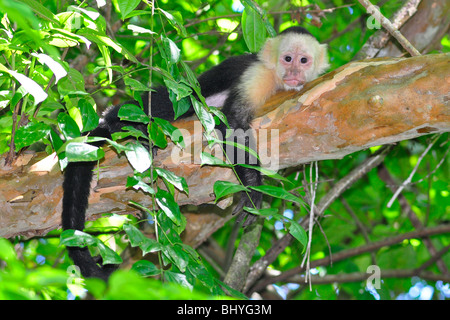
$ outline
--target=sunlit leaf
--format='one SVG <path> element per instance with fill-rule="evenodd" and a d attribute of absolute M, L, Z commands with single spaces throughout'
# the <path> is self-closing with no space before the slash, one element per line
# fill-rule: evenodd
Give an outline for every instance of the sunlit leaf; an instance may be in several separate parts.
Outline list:
<path fill-rule="evenodd" d="M 30 145 L 34 143 L 39 141 L 45 137 L 50 133 L 51 127 L 46 124 L 38 122 L 32 122 L 23 127 L 19 127 L 16 132 L 15 138 L 15 142 L 16 150 L 20 150 L 22 148 Z"/>
<path fill-rule="evenodd" d="M 105 155 L 104 151 L 100 148 L 91 145 L 86 143 L 70 142 L 66 147 L 66 156 L 68 161 L 72 162 L 85 161 L 96 161 L 102 159 Z"/>
<path fill-rule="evenodd" d="M 78 107 L 80 111 L 83 129 L 81 130 L 84 132 L 90 131 L 94 129 L 98 126 L 99 122 L 99 117 L 93 106 L 86 100 L 81 98 L 78 102 Z"/>
<path fill-rule="evenodd" d="M 181 213 L 178 205 L 171 194 L 165 190 L 159 189 L 156 194 L 156 200 L 159 206 L 163 211 L 170 219 L 174 223 L 179 226 L 183 224 L 183 221 Z"/>
<path fill-rule="evenodd" d="M 62 67 L 60 63 L 55 61 L 54 59 L 47 55 L 42 53 L 36 54 L 37 53 L 32 53 L 33 56 L 37 57 L 40 62 L 48 66 L 52 71 L 55 77 L 55 82 L 57 83 L 60 79 L 64 77 L 68 74 L 66 70 Z"/>
<path fill-rule="evenodd" d="M 135 170 L 142 173 L 143 172 L 150 168 L 153 160 L 151 155 L 144 146 L 140 143 L 136 141 L 131 141 L 125 145 L 132 150 L 125 150 L 125 153 L 129 162 Z"/>
<path fill-rule="evenodd" d="M 187 183 L 184 177 L 180 177 L 176 176 L 173 172 L 160 168 L 155 168 L 155 169 L 159 176 L 163 178 L 168 182 L 174 185 L 178 190 L 183 191 L 188 195 L 189 195 L 189 191 Z"/>
<path fill-rule="evenodd" d="M 72 138 L 79 137 L 81 134 L 80 130 L 76 122 L 66 113 L 59 113 L 57 117 L 58 125 L 62 134 L 63 134 L 66 139 Z"/>

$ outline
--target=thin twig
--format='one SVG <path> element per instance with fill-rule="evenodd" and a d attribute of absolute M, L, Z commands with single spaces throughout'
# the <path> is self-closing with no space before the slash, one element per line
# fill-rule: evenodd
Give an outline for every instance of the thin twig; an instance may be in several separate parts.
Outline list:
<path fill-rule="evenodd" d="M 412 56 L 420 56 L 421 54 L 400 32 L 386 17 L 384 17 L 377 7 L 372 4 L 369 0 L 359 0 L 360 4 L 364 6 L 369 14 L 370 14 L 397 40 L 408 53 Z"/>
<path fill-rule="evenodd" d="M 399 187 L 394 194 L 390 200 L 387 205 L 387 208 L 390 208 L 395 200 L 403 189 L 408 185 L 411 183 L 412 178 L 417 170 L 421 162 L 425 156 L 437 140 L 439 139 L 440 135 L 435 135 L 434 139 L 432 141 L 420 156 L 415 167 L 414 167 L 412 171 L 408 177 Z"/>
<path fill-rule="evenodd" d="M 392 150 L 393 145 L 385 145 L 369 158 L 355 168 L 332 187 L 326 195 L 321 198 L 316 208 L 316 217 L 322 216 L 326 208 L 327 208 L 346 190 L 354 183 L 369 172 L 371 170 L 383 162 L 388 153 Z M 294 238 L 289 234 L 287 234 L 275 242 L 272 246 L 261 259 L 254 263 L 250 271 L 245 288 L 249 290 L 262 275 L 266 269 L 291 242 Z M 305 191 L 309 190 L 305 187 Z M 306 222 L 310 222 L 307 219 Z"/>
<path fill-rule="evenodd" d="M 310 285 L 310 290 L 312 290 L 311 282 L 310 263 L 311 246 L 312 242 L 312 236 L 315 217 L 314 209 L 315 205 L 315 200 L 317 188 L 318 176 L 318 163 L 319 162 L 315 161 L 310 164 L 310 191 L 311 197 L 310 208 L 311 208 L 309 216 L 309 223 L 308 242 L 307 247 L 301 266 L 303 267 L 306 258 L 306 272 L 305 282 L 308 282 L 308 278 Z M 312 175 L 313 169 L 313 165 L 315 168 L 315 178 L 314 181 Z"/>
<path fill-rule="evenodd" d="M 377 250 L 383 247 L 390 246 L 400 243 L 406 239 L 420 238 L 427 237 L 434 235 L 445 234 L 450 232 L 450 225 L 441 225 L 435 227 L 418 230 L 402 234 L 386 239 L 358 247 L 344 250 L 334 253 L 333 260 L 336 262 L 366 253 Z M 262 280 L 256 285 L 251 288 L 248 293 L 256 292 L 264 288 L 270 284 L 288 280 L 291 281 L 291 277 L 302 273 L 306 270 L 300 266 L 289 270 L 277 276 L 267 278 Z M 330 261 L 330 257 L 326 257 L 324 258 L 312 261 L 311 266 L 314 268 L 329 265 Z M 442 250 L 436 254 L 436 257 L 440 257 Z"/>
<path fill-rule="evenodd" d="M 362 48 L 355 56 L 353 60 L 367 59 L 376 57 L 379 53 L 386 45 L 391 38 L 389 32 L 386 30 L 378 30 L 375 34 L 370 37 L 368 41 L 364 44 Z M 391 19 L 394 26 L 398 30 L 412 17 L 417 10 L 420 0 L 410 0 L 398 10 L 394 14 Z M 381 2 L 376 4 L 379 6 L 382 6 Z"/>

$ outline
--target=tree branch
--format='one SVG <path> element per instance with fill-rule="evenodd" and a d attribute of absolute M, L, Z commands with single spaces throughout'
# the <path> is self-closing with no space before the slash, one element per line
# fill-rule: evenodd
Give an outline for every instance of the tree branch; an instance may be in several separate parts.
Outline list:
<path fill-rule="evenodd" d="M 310 83 L 300 92 L 283 92 L 276 95 L 258 112 L 253 125 L 259 139 L 264 132 L 280 137 L 277 143 L 259 144 L 258 154 L 270 155 L 262 165 L 274 169 L 292 167 L 302 163 L 325 159 L 337 159 L 354 152 L 375 146 L 413 138 L 430 133 L 450 132 L 450 120 L 448 88 L 449 60 L 450 54 L 441 54 L 402 59 L 391 59 L 354 62 L 338 69 Z M 41 235 L 60 226 L 60 218 L 62 194 L 62 178 L 55 156 L 44 158 L 44 154 L 24 152 L 10 167 L 0 166 L 0 201 L 3 205 L 0 217 L 0 236 L 7 237 L 22 235 L 29 237 Z M 174 124 L 183 131 L 187 147 L 183 153 L 171 144 L 168 148 L 159 151 L 154 163 L 186 178 L 190 189 L 190 196 L 180 193 L 176 195 L 179 204 L 201 204 L 214 202 L 213 186 L 216 179 L 236 181 L 230 169 L 200 165 L 199 151 L 203 150 L 201 124 L 192 120 L 180 120 Z M 132 200 L 151 207 L 149 196 L 132 190 L 125 190 L 126 177 L 133 173 L 124 157 L 119 157 L 110 149 L 106 147 L 106 157 L 100 164 L 99 179 L 93 182 L 88 213 L 88 219 L 97 219 L 103 211 L 122 214 L 136 212 L 133 207 L 128 206 L 128 201 Z M 195 247 L 230 218 L 225 211 L 214 206 L 215 213 L 204 215 L 193 214 L 188 217 L 190 229 L 186 235 Z M 223 208 L 231 204 L 230 198 L 218 204 Z"/>
<path fill-rule="evenodd" d="M 440 280 L 446 282 L 450 282 L 450 276 L 438 275 L 428 271 L 420 271 L 414 270 L 381 270 L 380 275 L 380 279 L 393 278 L 410 278 L 415 276 L 421 278 L 425 280 L 434 281 Z M 315 275 L 311 276 L 311 283 L 316 285 L 321 284 L 341 283 L 356 282 L 366 281 L 371 275 L 370 273 L 358 272 L 353 273 L 341 274 L 331 274 L 323 276 Z M 304 285 L 305 281 L 304 274 L 292 277 L 287 281 L 290 283 L 296 283 Z"/>
<path fill-rule="evenodd" d="M 355 256 L 374 251 L 386 246 L 391 246 L 407 239 L 420 238 L 428 237 L 434 235 L 450 233 L 450 225 L 440 225 L 442 226 L 433 227 L 406 233 L 393 237 L 354 248 L 341 251 L 333 254 L 333 262 L 335 262 L 350 258 Z M 304 272 L 305 268 L 301 267 L 297 267 L 284 272 L 277 276 L 265 278 L 258 282 L 254 287 L 250 289 L 248 293 L 256 292 L 270 284 L 282 281 L 290 280 L 293 277 Z M 328 265 L 332 258 L 328 256 L 311 262 L 311 268 Z M 444 253 L 448 251 L 448 247 L 446 251 L 442 250 L 436 254 L 436 260 Z M 423 270 L 419 268 L 421 272 Z"/>
<path fill-rule="evenodd" d="M 315 215 L 318 217 L 322 216 L 325 210 L 346 190 L 354 183 L 362 177 L 366 175 L 369 171 L 381 164 L 384 160 L 386 156 L 393 147 L 389 145 L 384 147 L 376 152 L 373 156 L 367 159 L 362 163 L 356 167 L 331 188 L 329 192 L 319 201 Z M 278 256 L 294 239 L 288 232 L 274 244 L 261 259 L 254 263 L 248 276 L 245 288 L 246 291 L 260 278 L 266 269 Z M 302 227 L 306 229 L 309 225 L 309 220 L 307 216 L 303 220 Z"/>
<path fill-rule="evenodd" d="M 255 251 L 258 246 L 261 233 L 264 221 L 262 218 L 258 218 L 256 223 L 244 229 L 244 232 L 240 240 L 238 248 L 233 258 L 233 260 L 224 280 L 225 283 L 234 289 L 241 291 L 245 284 L 251 260 Z"/>

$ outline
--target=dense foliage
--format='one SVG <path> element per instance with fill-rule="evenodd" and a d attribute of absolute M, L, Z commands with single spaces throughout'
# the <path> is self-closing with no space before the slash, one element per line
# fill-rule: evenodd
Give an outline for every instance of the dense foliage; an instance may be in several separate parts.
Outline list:
<path fill-rule="evenodd" d="M 220 111 L 209 107 L 192 95 L 199 92 L 196 76 L 226 58 L 249 51 L 256 52 L 267 37 L 300 21 L 321 41 L 329 44 L 332 70 L 349 62 L 374 32 L 364 26 L 365 9 L 358 5 L 346 6 L 344 1 L 258 1 L 259 6 L 252 1 L 157 1 L 134 1 L 116 0 L 112 1 L 0 0 L 0 153 L 11 157 L 25 148 L 57 153 L 61 170 L 71 161 L 89 161 L 103 159 L 104 150 L 88 145 L 97 138 L 82 135 L 98 126 L 100 112 L 108 106 L 131 98 L 141 102 L 141 94 L 157 83 L 169 87 L 176 116 L 180 116 L 192 104 L 208 135 L 218 119 L 226 121 Z M 296 239 L 269 266 L 270 274 L 279 274 L 299 266 L 307 253 L 313 264 L 333 253 L 344 253 L 355 247 L 362 250 L 330 264 L 319 264 L 309 272 L 320 282 L 304 285 L 304 278 L 275 284 L 276 294 L 262 286 L 256 291 L 263 296 L 304 299 L 342 299 L 449 298 L 450 290 L 438 265 L 427 263 L 436 253 L 450 245 L 448 234 L 395 240 L 397 235 L 448 223 L 450 218 L 449 167 L 449 135 L 444 134 L 399 143 L 387 156 L 382 165 L 358 181 L 328 208 L 312 236 L 311 253 L 306 250 L 308 233 L 298 222 L 308 215 L 308 183 L 312 184 L 309 166 L 282 170 L 259 189 L 268 196 L 261 214 L 270 217 L 264 223 L 260 241 L 252 261 L 263 257 L 276 240 L 289 232 Z M 133 203 L 143 214 L 143 219 L 106 214 L 104 218 L 88 223 L 86 232 L 54 231 L 40 239 L 0 239 L 0 299 L 72 299 L 85 297 L 87 292 L 96 299 L 200 299 L 229 295 L 238 298 L 246 297 L 222 282 L 225 270 L 210 256 L 203 258 L 180 238 L 187 222 L 174 197 L 175 190 L 190 194 L 185 179 L 153 164 L 152 154 L 147 151 L 146 143 L 165 149 L 168 138 L 178 144 L 184 145 L 173 125 L 162 119 L 152 119 L 137 106 L 125 104 L 119 115 L 123 119 L 144 124 L 148 129 L 147 135 L 131 128 L 107 141 L 116 151 L 126 156 L 136 173 L 127 180 L 127 186 L 148 194 L 153 200 L 156 210 Z M 104 263 L 122 263 L 120 255 L 130 245 L 153 257 L 133 263 L 131 272 L 115 272 L 107 284 L 97 279 L 80 280 L 65 251 L 64 245 L 86 246 L 101 255 Z M 334 184 L 378 150 L 373 148 L 340 159 L 319 162 L 316 196 L 319 200 Z M 212 241 L 225 251 L 236 243 L 228 243 L 233 227 L 234 219 L 213 235 Z M 391 274 L 372 289 L 358 275 L 366 275 L 371 265 Z M 419 162 L 413 181 L 392 206 L 386 206 L 392 195 L 391 186 L 402 184 Z M 218 181 L 214 191 L 220 197 L 243 190 L 241 186 Z M 400 7 L 400 1 L 385 1 L 382 12 L 388 17 Z M 446 268 L 450 268 L 450 255 L 445 251 L 435 258 Z M 378 250 L 365 250 L 364 245 L 388 239 Z M 144 237 L 141 227 L 154 229 L 155 239 Z M 207 164 L 218 164 L 218 160 L 205 154 L 202 159 Z M 444 37 L 441 42 L 445 51 L 450 49 L 449 37 Z M 163 179 L 167 190 L 156 187 L 156 179 Z M 422 160 L 421 155 L 431 142 L 432 147 Z M 320 8 L 337 8 L 331 12 L 321 12 Z M 297 9 L 311 3 L 319 5 Z M 120 143 L 129 136 L 137 138 Z M 420 229 L 412 216 L 421 223 Z"/>

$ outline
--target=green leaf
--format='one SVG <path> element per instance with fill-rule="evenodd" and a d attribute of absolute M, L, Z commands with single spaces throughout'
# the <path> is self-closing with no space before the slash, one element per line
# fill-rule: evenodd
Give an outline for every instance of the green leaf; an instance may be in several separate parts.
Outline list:
<path fill-rule="evenodd" d="M 278 209 L 274 208 L 269 208 L 257 209 L 249 207 L 244 207 L 245 211 L 247 211 L 250 213 L 263 216 L 267 218 L 274 217 L 279 220 L 282 221 L 286 218 L 278 213 Z"/>
<path fill-rule="evenodd" d="M 34 143 L 39 141 L 45 137 L 49 134 L 51 130 L 50 126 L 43 123 L 37 122 L 31 122 L 25 126 L 18 128 L 15 137 L 15 144 L 16 150 L 19 150 Z"/>
<path fill-rule="evenodd" d="M 157 33 L 149 29 L 143 28 L 139 26 L 131 24 L 130 23 L 127 27 L 128 30 L 131 30 L 136 33 L 141 34 L 145 34 L 147 33 L 153 35 L 157 34 Z M 130 13 L 127 17 L 131 17 Z M 145 12 L 148 13 L 150 12 Z"/>
<path fill-rule="evenodd" d="M 273 197 L 279 198 L 288 201 L 295 202 L 301 204 L 304 202 L 302 199 L 293 195 L 284 189 L 280 187 L 267 185 L 263 185 L 261 186 L 250 186 L 251 189 L 255 190 Z"/>
<path fill-rule="evenodd" d="M 244 164 L 239 164 L 240 166 L 252 169 L 259 171 L 264 175 L 274 179 L 282 181 L 287 183 L 292 184 L 292 182 L 288 179 L 282 176 L 276 172 L 268 169 L 257 166 L 255 166 Z"/>
<path fill-rule="evenodd" d="M 140 230 L 133 226 L 129 224 L 125 224 L 123 228 L 127 235 L 129 240 L 132 247 L 138 247 L 142 250 L 142 254 L 145 255 L 148 253 L 162 250 L 162 245 L 155 240 L 145 237 Z"/>
<path fill-rule="evenodd" d="M 163 130 L 164 134 L 168 135 L 173 142 L 177 144 L 182 148 L 186 147 L 185 146 L 184 142 L 184 138 L 181 132 L 178 128 L 174 126 L 168 121 L 164 119 L 156 117 L 153 117 L 153 121 Z"/>
<path fill-rule="evenodd" d="M 103 264 L 118 264 L 122 263 L 122 260 L 118 254 L 103 244 L 103 242 L 96 238 L 88 234 L 78 230 L 64 230 L 60 237 L 60 243 L 67 246 L 76 247 L 80 247 L 93 246 L 97 247 L 102 258 Z"/>
<path fill-rule="evenodd" d="M 187 253 L 183 251 L 183 249 L 178 245 L 167 245 L 163 247 L 163 251 L 164 255 L 168 258 L 170 262 L 174 264 L 180 271 L 184 273 L 188 264 L 189 260 L 189 257 Z"/>
<path fill-rule="evenodd" d="M 127 16 L 129 14 L 138 6 L 141 1 L 139 0 L 118 0 L 117 2 L 118 8 L 119 6 L 119 11 L 121 15 L 121 19 L 124 20 Z"/>
<path fill-rule="evenodd" d="M 81 134 L 80 130 L 77 124 L 74 119 L 70 117 L 67 113 L 59 113 L 57 117 L 58 125 L 61 132 L 64 136 L 67 139 L 79 137 Z"/>
<path fill-rule="evenodd" d="M 121 257 L 113 250 L 108 247 L 102 242 L 99 239 L 97 243 L 96 242 L 96 247 L 98 248 L 100 255 L 102 258 L 102 263 L 105 264 L 121 264 L 123 261 Z"/>
<path fill-rule="evenodd" d="M 145 260 L 140 260 L 133 264 L 132 268 L 131 269 L 135 271 L 142 276 L 145 277 L 153 276 L 161 274 L 161 270 L 155 266 L 152 262 Z"/>
<path fill-rule="evenodd" d="M 37 35 L 33 32 L 39 29 L 40 21 L 35 16 L 29 6 L 19 2 L 15 1 L 7 1 L 3 0 L 5 1 L 0 1 L 0 12 L 8 15 L 8 20 L 17 23 L 18 27 L 24 29 L 32 37 Z"/>
<path fill-rule="evenodd" d="M 230 194 L 233 194 L 237 192 L 244 191 L 248 191 L 248 190 L 245 186 L 227 181 L 216 181 L 213 188 L 214 192 L 216 196 L 216 202 L 221 198 Z"/>
<path fill-rule="evenodd" d="M 71 230 L 66 230 L 61 233 L 60 240 L 60 244 L 67 246 L 82 247 L 93 245 L 99 240 L 88 234 L 78 230 L 73 230 L 69 229 Z"/>
<path fill-rule="evenodd" d="M 98 136 L 98 139 L 99 141 L 104 140 L 108 142 L 111 146 L 115 148 L 118 153 L 128 151 L 132 151 L 132 148 L 131 148 L 127 146 L 121 145 L 121 144 L 107 138 L 99 138 Z M 90 138 L 94 138 L 93 137 L 89 137 L 88 141 L 91 142 L 90 139 Z"/>
<path fill-rule="evenodd" d="M 4 238 L 0 238 L 0 260 L 4 261 L 9 262 L 17 260 L 16 252 L 15 251 L 12 244 L 8 240 Z"/>
<path fill-rule="evenodd" d="M 149 169 L 152 164 L 153 159 L 151 155 L 143 145 L 137 141 L 130 141 L 125 145 L 131 150 L 124 150 L 128 160 L 134 169 L 139 172 L 142 173 Z"/>
<path fill-rule="evenodd" d="M 151 91 L 152 89 L 137 80 L 132 78 L 127 77 L 124 79 L 125 85 L 126 85 L 130 87 L 133 91 Z"/>
<path fill-rule="evenodd" d="M 104 45 L 98 44 L 99 51 L 100 51 L 104 59 L 105 63 L 105 67 L 108 74 L 108 77 L 110 84 L 113 80 L 112 68 L 112 64 L 111 55 L 109 49 Z"/>
<path fill-rule="evenodd" d="M 34 99 L 34 105 L 36 105 L 44 101 L 48 96 L 48 95 L 40 86 L 40 85 L 30 78 L 24 75 L 13 70 L 7 70 L 6 68 L 6 71 L 18 81 L 28 93 L 32 95 Z M 2 69 L 5 70 L 3 67 Z"/>
<path fill-rule="evenodd" d="M 224 295 L 223 291 L 216 285 L 214 277 L 211 274 L 201 263 L 192 263 L 191 261 L 187 267 L 187 272 L 191 273 L 193 278 L 202 283 L 206 288 L 210 289 L 210 291 L 216 291 L 216 293 L 214 294 L 220 295 L 218 294 Z"/>
<path fill-rule="evenodd" d="M 161 52 L 166 62 L 172 65 L 178 63 L 181 57 L 181 51 L 174 42 L 170 39 L 164 36 L 162 36 L 162 46 L 163 50 Z"/>
<path fill-rule="evenodd" d="M 209 134 L 214 130 L 215 126 L 215 122 L 213 117 L 198 100 L 191 96 L 190 98 L 191 98 L 192 105 L 198 117 L 206 131 Z"/>
<path fill-rule="evenodd" d="M 164 79 L 164 82 L 167 88 L 176 94 L 177 98 L 177 102 L 184 98 L 189 96 L 192 92 L 192 89 L 188 86 L 183 83 L 181 83 L 168 79 Z"/>
<path fill-rule="evenodd" d="M 225 291 L 231 296 L 238 299 L 245 300 L 249 300 L 247 299 L 249 298 L 239 291 L 234 289 L 223 282 L 217 279 L 214 280 L 223 288 L 224 292 Z"/>
<path fill-rule="evenodd" d="M 232 165 L 230 164 L 225 163 L 223 160 L 216 157 L 208 153 L 204 152 L 202 152 L 200 156 L 201 161 L 201 165 L 214 165 L 226 167 L 232 167 Z"/>
<path fill-rule="evenodd" d="M 168 182 L 175 186 L 178 190 L 183 191 L 188 195 L 189 195 L 189 191 L 187 183 L 184 177 L 179 177 L 172 172 L 161 168 L 155 168 L 157 174 Z"/>
<path fill-rule="evenodd" d="M 139 190 L 139 189 L 143 190 L 143 191 L 153 195 L 155 192 L 153 188 L 142 180 L 142 178 L 138 177 L 134 176 L 136 177 L 128 177 L 126 187 L 131 187 L 135 189 L 135 190 Z"/>
<path fill-rule="evenodd" d="M 189 262 L 189 256 L 180 245 L 175 245 L 171 247 L 171 257 L 176 266 L 180 271 L 184 273 Z"/>
<path fill-rule="evenodd" d="M 303 227 L 293 220 L 282 215 L 278 214 L 278 209 L 274 208 L 257 209 L 248 207 L 244 207 L 244 210 L 248 212 L 256 215 L 260 215 L 266 217 L 273 217 L 278 220 L 290 224 L 289 229 L 289 233 L 295 238 L 305 247 L 307 243 L 307 236 L 306 232 Z"/>
<path fill-rule="evenodd" d="M 164 277 L 165 281 L 172 282 L 176 283 L 192 291 L 193 289 L 193 285 L 188 282 L 186 276 L 186 275 L 169 271 L 164 271 Z"/>
<path fill-rule="evenodd" d="M 252 52 L 259 52 L 263 46 L 266 40 L 266 30 L 263 22 L 259 14 L 255 10 L 248 6 L 246 6 L 244 11 L 242 15 L 242 22 L 243 36 L 248 48 Z"/>
<path fill-rule="evenodd" d="M 196 76 L 189 66 L 185 62 L 181 60 L 180 63 L 186 75 L 186 78 L 190 87 L 192 87 L 199 97 L 202 98 L 201 91 L 198 80 Z M 203 102 L 205 102 L 203 98 L 202 103 Z"/>
<path fill-rule="evenodd" d="M 302 226 L 301 226 L 296 222 L 291 220 L 290 226 L 289 229 L 289 233 L 295 238 L 304 246 L 306 246 L 308 241 L 306 232 Z"/>
<path fill-rule="evenodd" d="M 60 63 L 56 61 L 48 55 L 41 53 L 37 54 L 32 52 L 32 56 L 38 58 L 39 62 L 46 65 L 52 71 L 54 76 L 55 76 L 55 82 L 57 83 L 60 79 L 64 77 L 68 74 L 66 70 L 64 69 Z"/>
<path fill-rule="evenodd" d="M 138 122 L 146 124 L 150 123 L 150 119 L 139 106 L 132 104 L 125 104 L 119 108 L 118 116 L 121 120 L 134 122 Z"/>
<path fill-rule="evenodd" d="M 56 151 L 60 149 L 62 147 L 63 143 L 63 142 L 59 135 L 52 129 L 51 128 L 50 135 L 50 139 L 54 150 Z"/>
<path fill-rule="evenodd" d="M 80 111 L 81 115 L 82 123 L 83 127 L 82 132 L 85 132 L 90 131 L 94 129 L 98 126 L 99 122 L 99 117 L 93 106 L 86 100 L 81 98 L 78 102 L 78 107 Z"/>
<path fill-rule="evenodd" d="M 228 127 L 226 128 L 230 128 L 228 122 L 227 118 L 226 117 L 220 109 L 212 106 L 209 106 L 209 110 L 221 121 Z"/>
<path fill-rule="evenodd" d="M 275 37 L 278 35 L 277 34 L 270 21 L 267 17 L 267 13 L 261 8 L 258 5 L 255 1 L 251 0 L 242 0 L 242 4 L 243 4 L 245 8 L 250 8 L 260 16 L 266 28 L 266 29 L 271 37 Z"/>
<path fill-rule="evenodd" d="M 34 0 L 18 0 L 23 3 L 24 3 L 30 7 L 38 16 L 58 26 L 59 26 L 59 21 L 53 13 L 41 4 L 38 2 Z"/>
<path fill-rule="evenodd" d="M 186 97 L 181 99 L 175 103 L 173 103 L 174 110 L 175 114 L 174 118 L 175 120 L 177 119 L 188 111 L 191 107 L 191 102 L 189 97 Z"/>
<path fill-rule="evenodd" d="M 87 38 L 82 36 L 63 29 L 55 28 L 49 29 L 51 36 L 51 41 L 48 43 L 51 45 L 63 48 L 77 46 L 80 42 L 85 44 L 88 49 L 89 49 L 92 43 Z M 62 14 L 58 14 L 58 18 L 61 20 L 64 20 L 64 16 L 71 16 L 75 13 L 71 12 L 71 13 Z"/>
<path fill-rule="evenodd" d="M 150 139 L 142 132 L 142 131 L 131 126 L 126 126 L 122 127 L 122 129 L 123 131 L 113 133 L 112 136 L 113 140 L 117 140 L 125 138 L 129 136 L 135 137 L 136 139 L 143 138 L 146 140 Z"/>
<path fill-rule="evenodd" d="M 178 12 L 172 11 L 172 13 L 164 10 L 160 8 L 157 8 L 167 19 L 172 26 L 176 29 L 181 36 L 181 37 L 185 38 L 187 37 L 187 33 L 183 23 L 181 14 Z"/>
<path fill-rule="evenodd" d="M 182 226 L 184 224 L 183 221 L 181 213 L 178 205 L 171 194 L 165 190 L 159 189 L 156 194 L 156 200 L 158 204 L 161 209 L 172 222 L 178 226 Z"/>
<path fill-rule="evenodd" d="M 73 142 L 69 142 L 66 147 L 66 156 L 69 162 L 92 161 L 97 161 L 103 158 L 105 154 L 102 149 L 91 145 L 86 143 Z"/>
<path fill-rule="evenodd" d="M 139 63 L 139 61 L 124 47 L 121 44 L 107 36 L 95 30 L 87 28 L 78 30 L 77 34 L 82 36 L 100 45 L 103 44 L 110 47 L 122 55 L 129 60 L 135 63 Z"/>
<path fill-rule="evenodd" d="M 59 94 L 64 97 L 65 96 L 76 93 L 77 94 L 81 92 L 85 93 L 85 86 L 84 79 L 80 72 L 72 68 L 70 68 L 67 76 L 58 81 L 57 87 L 58 91 Z"/>
<path fill-rule="evenodd" d="M 149 129 L 150 139 L 153 141 L 154 145 L 162 149 L 166 148 L 168 143 L 167 140 L 166 136 L 160 126 L 158 126 L 155 122 L 151 122 L 149 125 Z"/>

